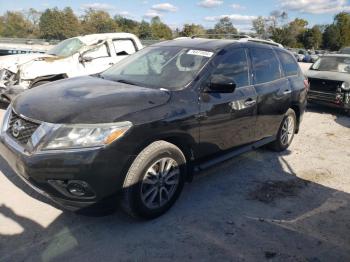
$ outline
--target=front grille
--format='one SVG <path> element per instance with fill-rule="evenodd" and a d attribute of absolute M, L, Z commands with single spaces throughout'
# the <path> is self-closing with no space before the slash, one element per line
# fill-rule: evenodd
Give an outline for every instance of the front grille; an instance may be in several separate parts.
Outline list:
<path fill-rule="evenodd" d="M 13 138 L 21 144 L 23 145 L 27 144 L 28 141 L 39 126 L 39 124 L 29 121 L 23 118 L 18 115 L 13 111 L 12 110 L 11 115 L 9 121 L 7 133 Z M 16 121 L 20 126 L 21 127 L 19 131 L 15 132 L 14 127 Z"/>
<path fill-rule="evenodd" d="M 310 90 L 320 91 L 325 92 L 334 92 L 334 94 L 337 90 L 337 89 L 341 87 L 342 83 L 341 81 L 329 80 L 313 78 L 309 78 L 310 86 Z"/>
<path fill-rule="evenodd" d="M 338 102 L 337 97 L 338 96 L 334 93 L 324 92 L 314 91 L 310 90 L 308 93 L 308 99 L 312 100 L 316 100 L 328 102 L 337 103 Z"/>

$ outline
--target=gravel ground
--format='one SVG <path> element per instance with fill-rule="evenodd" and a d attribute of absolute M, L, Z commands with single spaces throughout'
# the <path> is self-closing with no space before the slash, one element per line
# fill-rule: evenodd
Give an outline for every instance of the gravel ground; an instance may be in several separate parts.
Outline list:
<path fill-rule="evenodd" d="M 43 199 L 19 180 L 0 157 L 0 261 L 148 261 L 189 260 L 212 261 L 350 261 L 350 175 L 350 118 L 336 111 L 317 106 L 311 106 L 306 114 L 300 131 L 289 150 L 280 154 L 263 149 L 248 153 L 221 164 L 197 175 L 192 184 L 187 184 L 179 200 L 169 212 L 156 220 L 144 222 L 131 219 L 119 211 L 112 215 L 101 217 L 88 217 L 62 211 L 36 199 Z"/>

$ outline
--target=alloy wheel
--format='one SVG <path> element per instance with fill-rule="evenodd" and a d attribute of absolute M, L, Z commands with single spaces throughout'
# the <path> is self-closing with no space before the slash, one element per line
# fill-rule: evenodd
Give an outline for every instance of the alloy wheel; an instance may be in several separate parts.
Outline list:
<path fill-rule="evenodd" d="M 180 172 L 179 166 L 175 160 L 171 158 L 167 157 L 158 160 L 151 165 L 146 172 L 143 178 L 141 185 L 141 197 L 142 201 L 147 208 L 153 209 L 162 207 L 168 203 L 174 195 L 179 184 Z"/>
<path fill-rule="evenodd" d="M 295 130 L 295 122 L 293 117 L 291 116 L 287 116 L 289 117 L 286 117 L 282 126 L 281 135 L 281 143 L 284 145 L 288 145 L 291 141 L 293 137 Z"/>

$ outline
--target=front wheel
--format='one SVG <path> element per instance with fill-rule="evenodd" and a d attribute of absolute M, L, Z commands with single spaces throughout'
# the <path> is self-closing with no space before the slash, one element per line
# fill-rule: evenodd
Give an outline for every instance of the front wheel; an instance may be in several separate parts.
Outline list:
<path fill-rule="evenodd" d="M 157 217 L 164 213 L 175 203 L 181 192 L 184 184 L 186 173 L 186 161 L 185 157 L 179 148 L 172 144 L 165 141 L 156 141 L 144 149 L 136 158 L 132 164 L 128 172 L 124 182 L 122 196 L 121 206 L 130 216 L 149 219 Z"/>
<path fill-rule="evenodd" d="M 280 152 L 285 150 L 289 147 L 293 140 L 296 129 L 296 116 L 294 110 L 290 109 L 289 109 L 285 115 L 278 131 L 277 136 L 275 141 L 270 144 L 270 148 L 274 150 L 275 151 Z"/>

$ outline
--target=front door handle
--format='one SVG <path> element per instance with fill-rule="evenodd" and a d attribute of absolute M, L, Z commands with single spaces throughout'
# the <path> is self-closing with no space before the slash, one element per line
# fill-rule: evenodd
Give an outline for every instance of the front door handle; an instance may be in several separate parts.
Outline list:
<path fill-rule="evenodd" d="M 285 95 L 293 93 L 292 92 L 292 90 L 288 90 L 290 89 L 286 90 L 282 93 Z"/>
<path fill-rule="evenodd" d="M 252 106 L 256 104 L 256 100 L 250 98 L 248 99 L 244 102 L 245 107 L 246 106 Z"/>

